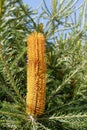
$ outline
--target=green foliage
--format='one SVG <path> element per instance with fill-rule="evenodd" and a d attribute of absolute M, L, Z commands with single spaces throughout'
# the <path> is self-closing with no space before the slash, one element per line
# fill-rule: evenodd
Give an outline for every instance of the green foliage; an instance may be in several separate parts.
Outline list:
<path fill-rule="evenodd" d="M 0 16 L 0 31 L 1 29 L 0 38 L 0 129 L 5 130 L 59 130 L 86 130 L 87 128 L 87 68 L 87 53 L 86 34 L 87 36 L 86 29 L 87 29 L 86 24 L 86 10 L 87 2 L 84 0 L 82 4 L 78 8 L 77 6 L 78 0 L 73 1 L 63 0 L 51 0 L 51 9 L 48 8 L 45 0 L 43 0 L 42 10 L 41 14 L 37 13 L 31 8 L 26 5 L 20 0 L 14 0 L 10 1 L 4 0 L 2 8 L 2 12 Z M 47 69 L 46 102 L 46 106 L 44 114 L 39 117 L 35 118 L 26 114 L 26 78 L 27 80 L 26 74 L 27 68 L 26 70 L 27 60 L 27 48 L 26 44 L 27 40 L 27 35 L 33 31 L 38 29 L 43 32 L 46 38 L 46 53 Z M 43 18 L 44 20 L 44 28 L 39 21 Z M 79 10 L 78 19 L 76 15 Z"/>

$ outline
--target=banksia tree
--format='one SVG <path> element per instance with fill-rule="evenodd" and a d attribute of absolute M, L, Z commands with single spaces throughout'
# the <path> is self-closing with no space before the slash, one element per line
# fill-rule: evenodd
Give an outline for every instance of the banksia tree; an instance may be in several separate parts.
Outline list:
<path fill-rule="evenodd" d="M 35 32 L 31 33 L 28 37 L 28 41 L 27 43 L 28 47 L 27 54 L 28 59 L 27 70 L 27 89 L 26 106 L 26 112 L 31 115 L 36 116 L 40 115 L 44 112 L 45 104 L 45 97 L 46 77 L 45 79 L 46 70 L 45 53 L 45 38 L 43 34 L 42 33 Z"/>
<path fill-rule="evenodd" d="M 25 5 L 22 0 L 0 0 L 0 33 L 0 83 L 0 130 L 87 130 L 87 0 L 80 1 L 82 0 L 50 0 L 50 6 L 48 6 L 49 3 L 45 0 L 40 4 L 41 8 L 40 7 L 35 10 L 31 9 L 33 8 Z M 46 39 L 46 65 L 45 62 L 45 37 Z M 46 106 L 45 103 L 45 88 L 46 90 Z M 43 23 L 39 24 L 42 20 L 44 24 L 44 31 L 43 28 Z M 28 61 L 26 65 L 26 58 L 26 57 L 28 57 Z M 32 30 L 36 30 L 37 31 L 32 33 Z M 27 88 L 26 86 L 26 78 L 27 79 Z M 28 47 L 26 46 L 26 42 L 28 43 Z M 26 67 L 27 65 L 27 75 L 26 72 Z M 28 92 L 26 94 L 26 87 Z M 44 76 L 46 72 L 46 77 Z"/>

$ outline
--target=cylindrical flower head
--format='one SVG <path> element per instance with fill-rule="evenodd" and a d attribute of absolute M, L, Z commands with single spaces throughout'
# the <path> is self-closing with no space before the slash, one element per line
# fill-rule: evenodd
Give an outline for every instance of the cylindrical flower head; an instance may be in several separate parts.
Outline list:
<path fill-rule="evenodd" d="M 26 111 L 29 115 L 36 116 L 43 114 L 45 106 L 45 95 L 46 91 L 45 93 L 46 85 L 46 69 L 45 52 L 45 38 L 43 34 L 38 32 L 34 32 L 32 33 L 28 36 L 28 40 L 27 45 L 28 46 L 27 53 L 28 60 L 27 69 L 27 88 L 26 105 Z"/>

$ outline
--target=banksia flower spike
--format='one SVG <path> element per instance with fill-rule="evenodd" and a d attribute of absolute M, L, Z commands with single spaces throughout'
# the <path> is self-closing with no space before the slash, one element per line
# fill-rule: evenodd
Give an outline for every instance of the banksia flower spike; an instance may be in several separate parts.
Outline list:
<path fill-rule="evenodd" d="M 32 33 L 28 36 L 28 40 L 27 44 L 28 48 L 27 53 L 28 60 L 27 69 L 27 88 L 26 105 L 26 111 L 28 114 L 36 117 L 37 116 L 43 114 L 45 106 L 45 97 L 46 81 L 46 76 L 45 78 L 46 73 L 46 69 L 45 52 L 45 38 L 43 34 L 38 32 L 34 32 Z"/>

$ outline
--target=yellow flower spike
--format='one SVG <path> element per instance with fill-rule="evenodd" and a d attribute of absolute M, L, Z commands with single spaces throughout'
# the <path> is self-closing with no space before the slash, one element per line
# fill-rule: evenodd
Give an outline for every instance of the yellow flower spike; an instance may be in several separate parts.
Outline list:
<path fill-rule="evenodd" d="M 27 114 L 37 117 L 36 116 L 43 114 L 45 106 L 45 95 L 46 91 L 45 93 L 46 85 L 46 69 L 45 52 L 45 38 L 43 34 L 38 32 L 34 32 L 32 33 L 28 36 L 28 40 L 27 45 L 28 46 L 27 53 L 28 60 L 27 69 L 27 88 L 26 105 L 26 110 Z"/>

